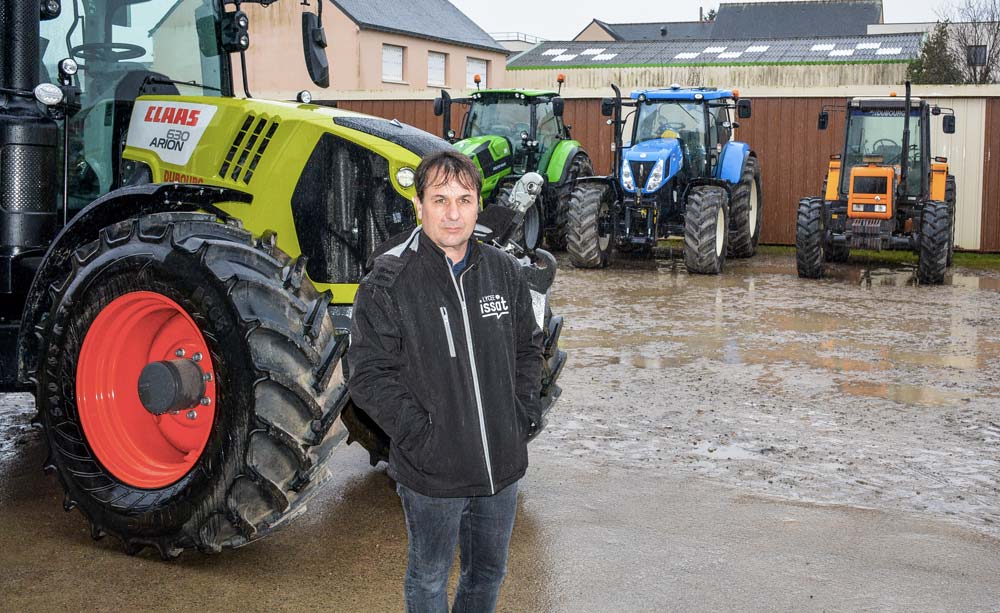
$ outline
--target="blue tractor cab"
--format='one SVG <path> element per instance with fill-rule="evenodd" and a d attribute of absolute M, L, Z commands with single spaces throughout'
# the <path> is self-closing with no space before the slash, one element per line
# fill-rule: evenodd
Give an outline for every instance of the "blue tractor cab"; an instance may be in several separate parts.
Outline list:
<path fill-rule="evenodd" d="M 603 214 L 574 216 L 579 223 L 593 225 L 597 232 L 588 232 L 581 226 L 575 234 L 577 244 L 569 251 L 575 265 L 582 267 L 601 267 L 609 263 L 612 249 L 637 254 L 649 254 L 660 238 L 675 236 L 685 237 L 685 263 L 690 272 L 719 273 L 727 256 L 748 257 L 755 253 L 761 224 L 761 195 L 760 172 L 757 157 L 747 144 L 734 140 L 733 135 L 738 124 L 732 110 L 740 120 L 751 117 L 751 101 L 739 97 L 738 91 L 674 86 L 667 88 L 636 90 L 625 100 L 614 85 L 615 97 L 602 101 L 602 113 L 614 117 L 616 153 L 611 177 L 578 181 L 578 200 L 594 201 L 596 191 L 606 203 Z"/>

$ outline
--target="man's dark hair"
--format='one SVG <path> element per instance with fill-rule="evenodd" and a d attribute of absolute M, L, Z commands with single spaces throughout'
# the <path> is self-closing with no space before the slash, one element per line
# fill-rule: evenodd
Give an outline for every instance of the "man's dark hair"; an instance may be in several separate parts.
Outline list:
<path fill-rule="evenodd" d="M 482 186 L 482 178 L 478 169 L 469 157 L 456 150 L 442 150 L 423 158 L 415 172 L 415 185 L 417 197 L 422 200 L 427 187 L 444 185 L 455 180 L 478 195 Z"/>

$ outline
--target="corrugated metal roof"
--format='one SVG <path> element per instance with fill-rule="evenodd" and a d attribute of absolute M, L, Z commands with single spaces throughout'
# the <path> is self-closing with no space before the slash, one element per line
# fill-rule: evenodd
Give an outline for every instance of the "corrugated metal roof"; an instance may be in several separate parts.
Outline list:
<path fill-rule="evenodd" d="M 392 0 L 329 0 L 362 28 L 366 28 L 415 36 L 428 39 L 485 49 L 506 54 L 511 52 L 499 44 L 474 22 L 447 0 L 409 0 L 403 3 Z"/>
<path fill-rule="evenodd" d="M 826 36 L 866 35 L 868 25 L 882 23 L 883 8 L 881 0 L 796 0 L 771 2 L 736 2 L 720 4 L 714 21 L 626 23 L 610 23 L 594 20 L 618 41 L 668 41 L 698 39 L 793 38 L 819 35 Z"/>
<path fill-rule="evenodd" d="M 918 56 L 923 35 L 919 33 L 814 38 L 752 39 L 697 41 L 564 42 L 548 41 L 511 59 L 507 65 L 508 69 L 619 66 L 676 65 L 791 64 L 833 64 L 847 62 L 908 61 Z"/>
<path fill-rule="evenodd" d="M 820 35 L 825 36 L 846 36 L 866 34 L 868 25 L 882 22 L 882 0 L 816 0 L 810 1 L 756 2 L 727 3 L 720 5 L 711 36 L 716 39 L 755 38 L 787 38 Z"/>

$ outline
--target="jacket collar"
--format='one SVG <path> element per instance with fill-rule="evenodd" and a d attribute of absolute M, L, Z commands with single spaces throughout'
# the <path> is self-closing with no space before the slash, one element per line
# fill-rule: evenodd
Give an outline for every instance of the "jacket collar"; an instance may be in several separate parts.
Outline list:
<path fill-rule="evenodd" d="M 414 232 L 419 243 L 419 249 L 415 245 L 408 247 L 419 254 L 422 250 L 425 253 L 431 254 L 435 257 L 444 259 L 446 255 L 443 250 L 439 247 L 419 228 Z M 477 264 L 481 256 L 481 247 L 478 241 L 470 238 L 468 246 L 468 261 L 466 267 L 469 268 Z"/>

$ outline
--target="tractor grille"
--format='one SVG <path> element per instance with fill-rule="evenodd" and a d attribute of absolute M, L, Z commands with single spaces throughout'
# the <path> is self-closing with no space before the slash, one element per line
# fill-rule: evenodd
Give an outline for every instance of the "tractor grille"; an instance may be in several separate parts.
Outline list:
<path fill-rule="evenodd" d="M 234 138 L 233 142 L 220 168 L 219 175 L 222 179 L 249 184 L 256 169 L 279 125 L 277 121 L 248 114 L 241 127 Z"/>
<path fill-rule="evenodd" d="M 642 190 L 645 186 L 646 182 L 652 169 L 656 162 L 655 161 L 629 161 L 631 171 L 636 184 L 637 189 Z"/>

